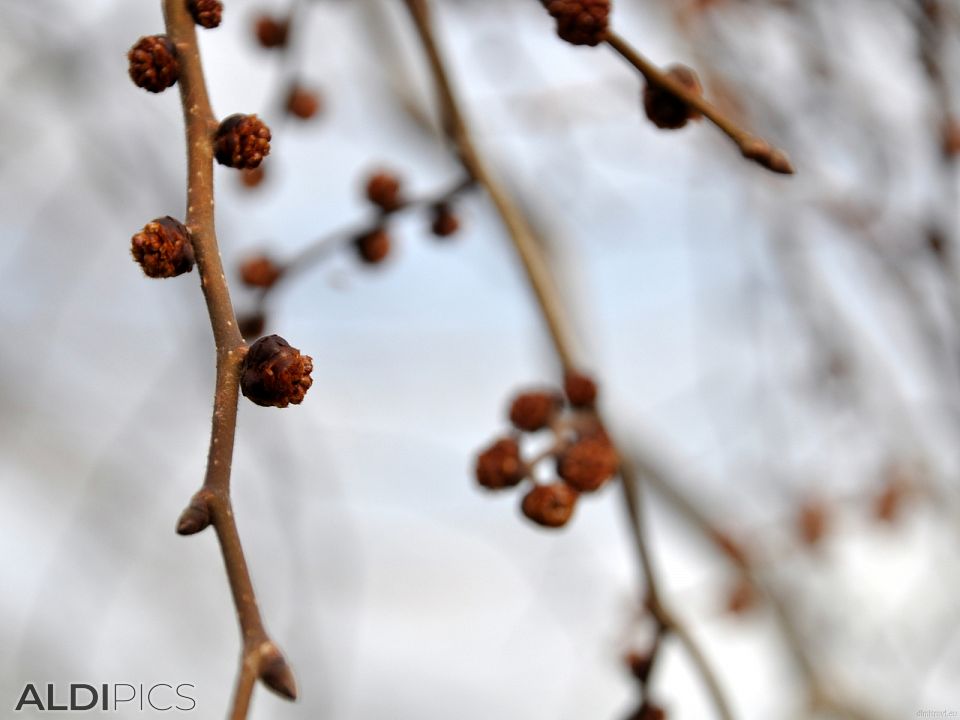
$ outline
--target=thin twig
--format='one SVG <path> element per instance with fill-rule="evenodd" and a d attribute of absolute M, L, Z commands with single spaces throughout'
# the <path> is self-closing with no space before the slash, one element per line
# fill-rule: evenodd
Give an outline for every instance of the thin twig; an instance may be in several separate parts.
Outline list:
<path fill-rule="evenodd" d="M 239 332 L 221 261 L 214 223 L 213 138 L 218 125 L 208 97 L 198 46 L 194 21 L 183 0 L 162 0 L 167 34 L 176 47 L 181 64 L 179 83 L 185 126 L 188 166 L 186 223 L 191 232 L 198 269 L 216 346 L 217 370 L 210 446 L 204 483 L 180 518 L 177 529 L 180 534 L 193 534 L 212 524 L 219 541 L 237 614 L 243 642 L 241 675 L 231 720 L 246 718 L 253 682 L 249 681 L 248 674 L 262 679 L 275 691 L 291 698 L 296 697 L 296 686 L 291 672 L 267 634 L 261 618 L 234 517 L 230 493 L 230 477 L 236 426 L 240 367 L 247 348 Z"/>
<path fill-rule="evenodd" d="M 414 22 L 419 38 L 427 57 L 440 102 L 442 124 L 467 170 L 488 193 L 521 260 L 528 281 L 537 300 L 539 309 L 549 330 L 554 351 L 565 371 L 576 368 L 571 332 L 565 318 L 561 301 L 549 267 L 542 253 L 536 236 L 523 213 L 489 170 L 474 144 L 434 35 L 426 0 L 404 0 Z M 720 717 L 726 720 L 731 720 L 732 714 L 721 687 L 703 652 L 683 624 L 666 609 L 658 590 L 658 585 L 647 547 L 642 519 L 639 482 L 630 464 L 625 463 L 620 472 L 625 504 L 647 587 L 648 603 L 657 621 L 664 627 L 677 635 L 703 677 Z"/>
<path fill-rule="evenodd" d="M 678 97 L 709 120 L 738 146 L 744 157 L 755 161 L 773 172 L 784 174 L 793 174 L 794 170 L 786 153 L 738 125 L 700 94 L 693 91 L 675 78 L 661 70 L 619 35 L 612 31 L 607 31 L 605 42 L 643 75 L 649 83 Z"/>

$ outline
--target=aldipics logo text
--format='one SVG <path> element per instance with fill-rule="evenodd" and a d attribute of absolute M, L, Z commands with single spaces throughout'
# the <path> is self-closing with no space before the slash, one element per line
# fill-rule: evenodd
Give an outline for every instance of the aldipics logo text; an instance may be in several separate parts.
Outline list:
<path fill-rule="evenodd" d="M 157 683 L 152 685 L 120 683 L 94 685 L 83 683 L 72 683 L 64 687 L 58 687 L 53 684 L 39 685 L 29 683 L 23 688 L 14 710 L 21 711 L 28 709 L 43 711 L 155 711 L 164 712 L 171 711 L 190 712 L 198 706 L 193 694 L 195 685 L 187 683 L 172 684 L 168 683 Z"/>

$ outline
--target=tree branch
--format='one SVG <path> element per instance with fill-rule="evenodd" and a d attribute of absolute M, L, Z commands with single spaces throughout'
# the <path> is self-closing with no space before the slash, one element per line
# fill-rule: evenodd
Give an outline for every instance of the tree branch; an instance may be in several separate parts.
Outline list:
<path fill-rule="evenodd" d="M 218 125 L 209 101 L 197 41 L 195 24 L 184 0 L 162 0 L 167 36 L 176 47 L 181 66 L 179 85 L 185 125 L 188 164 L 186 225 L 190 229 L 202 288 L 215 341 L 217 370 L 210 446 L 204 483 L 180 518 L 177 529 L 180 534 L 193 534 L 212 524 L 218 537 L 237 614 L 243 642 L 242 670 L 231 720 L 246 718 L 253 683 L 249 677 L 259 677 L 275 691 L 290 698 L 297 696 L 292 674 L 264 628 L 234 518 L 230 494 L 230 477 L 236 426 L 240 367 L 247 348 L 239 332 L 222 265 L 214 225 L 213 138 Z"/>
<path fill-rule="evenodd" d="M 520 258 L 527 279 L 549 331 L 554 351 L 564 370 L 573 370 L 576 366 L 571 332 L 565 318 L 563 307 L 549 267 L 541 251 L 535 234 L 524 214 L 487 167 L 473 141 L 433 32 L 427 0 L 405 0 L 427 59 L 439 98 L 443 127 L 456 148 L 466 169 L 488 193 Z M 621 485 L 627 512 L 647 587 L 648 604 L 658 623 L 678 636 L 705 681 L 719 716 L 725 720 L 731 720 L 732 715 L 721 688 L 702 651 L 684 625 L 666 609 L 661 598 L 645 539 L 638 479 L 628 462 L 621 467 Z"/>

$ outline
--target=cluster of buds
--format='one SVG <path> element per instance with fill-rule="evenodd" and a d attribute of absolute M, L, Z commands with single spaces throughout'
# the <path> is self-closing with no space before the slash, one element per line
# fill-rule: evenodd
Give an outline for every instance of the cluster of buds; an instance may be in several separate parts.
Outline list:
<path fill-rule="evenodd" d="M 518 394 L 511 403 L 509 417 L 513 430 L 509 435 L 499 438 L 477 456 L 475 470 L 476 480 L 482 487 L 494 491 L 514 487 L 527 479 L 532 485 L 522 499 L 521 512 L 540 526 L 554 528 L 566 525 L 573 513 L 580 494 L 597 491 L 616 475 L 619 468 L 619 458 L 595 411 L 597 388 L 593 380 L 584 374 L 571 372 L 566 375 L 563 393 L 551 390 L 536 390 Z M 526 459 L 522 455 L 521 442 L 523 433 L 536 433 L 548 430 L 553 436 L 553 441 L 546 451 Z M 541 482 L 535 475 L 538 466 L 546 462 L 552 462 L 558 478 L 548 483 Z"/>
<path fill-rule="evenodd" d="M 544 6 L 557 23 L 557 33 L 561 39 L 575 45 L 595 46 L 604 41 L 608 27 L 611 4 L 610 0 L 541 0 Z"/>
<path fill-rule="evenodd" d="M 364 263 L 370 265 L 379 264 L 388 257 L 391 247 L 391 239 L 387 227 L 389 218 L 394 214 L 415 205 L 404 196 L 402 182 L 394 173 L 381 170 L 369 176 L 365 185 L 365 197 L 372 204 L 379 214 L 378 222 L 374 227 L 359 234 L 353 238 L 353 247 L 359 259 Z M 431 204 L 431 233 L 438 238 L 446 238 L 455 234 L 460 226 L 459 220 L 452 208 L 448 197 Z"/>

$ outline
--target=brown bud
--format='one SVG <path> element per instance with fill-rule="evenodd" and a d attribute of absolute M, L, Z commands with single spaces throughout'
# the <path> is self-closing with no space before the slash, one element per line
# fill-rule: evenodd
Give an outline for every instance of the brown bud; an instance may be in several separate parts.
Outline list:
<path fill-rule="evenodd" d="M 287 44 L 289 33 L 289 22 L 285 20 L 278 20 L 269 16 L 264 15 L 257 18 L 255 25 L 255 33 L 258 41 L 261 46 L 268 49 L 281 48 Z"/>
<path fill-rule="evenodd" d="M 262 335 L 266 324 L 266 316 L 261 312 L 255 312 L 238 317 L 238 328 L 243 338 L 249 340 L 256 338 Z"/>
<path fill-rule="evenodd" d="M 165 35 L 144 36 L 128 51 L 129 75 L 136 85 L 151 92 L 159 93 L 176 83 L 180 74 L 180 64 L 175 46 Z"/>
<path fill-rule="evenodd" d="M 434 206 L 433 211 L 433 218 L 431 228 L 433 235 L 439 238 L 446 238 L 456 233 L 460 226 L 459 219 L 452 211 L 451 206 L 447 203 L 443 202 Z"/>
<path fill-rule="evenodd" d="M 648 118 L 658 127 L 662 129 L 678 129 L 684 127 L 689 120 L 696 120 L 701 117 L 700 113 L 690 106 L 684 100 L 667 89 L 653 84 L 648 81 L 644 89 L 643 98 L 644 109 Z M 675 65 L 668 69 L 666 74 L 697 95 L 702 95 L 702 87 L 696 73 L 689 67 L 682 65 Z"/>
<path fill-rule="evenodd" d="M 181 515 L 178 521 L 176 532 L 180 535 L 190 535 L 195 534 L 203 530 L 210 525 L 212 521 L 209 504 L 202 491 L 193 496 L 188 506 Z"/>
<path fill-rule="evenodd" d="M 290 700 L 296 700 L 298 693 L 297 684 L 291 668 L 277 647 L 270 643 L 268 648 L 264 650 L 260 666 L 259 677 L 262 682 L 275 693 Z"/>
<path fill-rule="evenodd" d="M 572 487 L 580 492 L 591 492 L 597 490 L 616 474 L 619 466 L 619 461 L 615 448 L 604 436 L 589 436 L 576 441 L 559 456 L 557 463 L 558 475 Z"/>
<path fill-rule="evenodd" d="M 300 119 L 306 120 L 311 118 L 316 115 L 320 108 L 320 99 L 317 93 L 300 86 L 295 85 L 291 89 L 287 97 L 286 108 L 287 112 Z"/>
<path fill-rule="evenodd" d="M 828 514 L 826 506 L 821 501 L 809 501 L 802 505 L 797 517 L 797 530 L 802 543 L 811 547 L 819 544 L 826 534 L 828 527 Z"/>
<path fill-rule="evenodd" d="M 271 335 L 260 339 L 251 346 L 244 359 L 241 371 L 241 390 L 244 396 L 260 406 L 284 408 L 291 404 L 300 404 L 312 383 L 311 374 L 313 367 L 311 358 L 302 354 L 277 335 Z"/>
<path fill-rule="evenodd" d="M 216 28 L 220 25 L 222 18 L 223 6 L 220 0 L 188 0 L 188 8 L 196 24 L 208 29 Z"/>
<path fill-rule="evenodd" d="M 371 232 L 363 234 L 355 238 L 353 242 L 355 250 L 362 261 L 367 264 L 379 264 L 388 256 L 391 245 L 390 237 L 386 230 L 382 227 L 376 229 Z"/>
<path fill-rule="evenodd" d="M 571 406 L 579 408 L 588 408 L 593 406 L 596 400 L 597 394 L 597 386 L 594 380 L 588 375 L 574 371 L 570 371 L 565 374 L 564 381 L 564 391 Z"/>
<path fill-rule="evenodd" d="M 563 40 L 576 45 L 594 46 L 605 40 L 611 6 L 610 0 L 541 0 L 544 6 L 557 22 L 557 33 Z"/>
<path fill-rule="evenodd" d="M 481 486 L 491 490 L 497 490 L 515 486 L 521 482 L 526 475 L 526 469 L 520 455 L 520 450 L 517 441 L 512 438 L 503 438 L 498 440 L 479 454 L 476 461 L 476 479 Z"/>
<path fill-rule="evenodd" d="M 562 408 L 562 400 L 557 393 L 550 391 L 536 391 L 518 394 L 510 405 L 509 418 L 512 424 L 518 429 L 529 432 L 534 432 L 546 427 L 552 419 Z"/>
<path fill-rule="evenodd" d="M 385 212 L 392 212 L 403 206 L 403 199 L 401 193 L 401 181 L 394 175 L 387 172 L 377 172 L 369 178 L 366 187 L 366 195 L 369 200 Z"/>
<path fill-rule="evenodd" d="M 184 225 L 172 217 L 166 216 L 152 221 L 132 238 L 131 251 L 134 258 L 140 265 L 146 275 L 153 278 L 166 278 L 173 277 L 192 271 L 195 261 L 193 248 L 189 231 Z"/>
<path fill-rule="evenodd" d="M 217 162 L 226 166 L 241 169 L 256 168 L 269 153 L 271 136 L 269 128 L 255 115 L 233 114 L 220 123 L 215 138 L 215 154 Z"/>
<path fill-rule="evenodd" d="M 264 288 L 270 288 L 281 276 L 284 270 L 266 255 L 257 255 L 247 259 L 240 265 L 240 274 L 242 282 L 249 287 Z"/>
<path fill-rule="evenodd" d="M 563 526 L 569 521 L 574 511 L 578 495 L 576 491 L 564 483 L 559 482 L 546 485 L 535 485 L 523 498 L 521 508 L 524 515 L 534 522 L 544 527 L 555 528 Z"/>
<path fill-rule="evenodd" d="M 264 164 L 262 162 L 258 167 L 245 169 L 241 170 L 239 174 L 242 184 L 248 188 L 255 188 L 263 183 L 265 176 Z"/>

